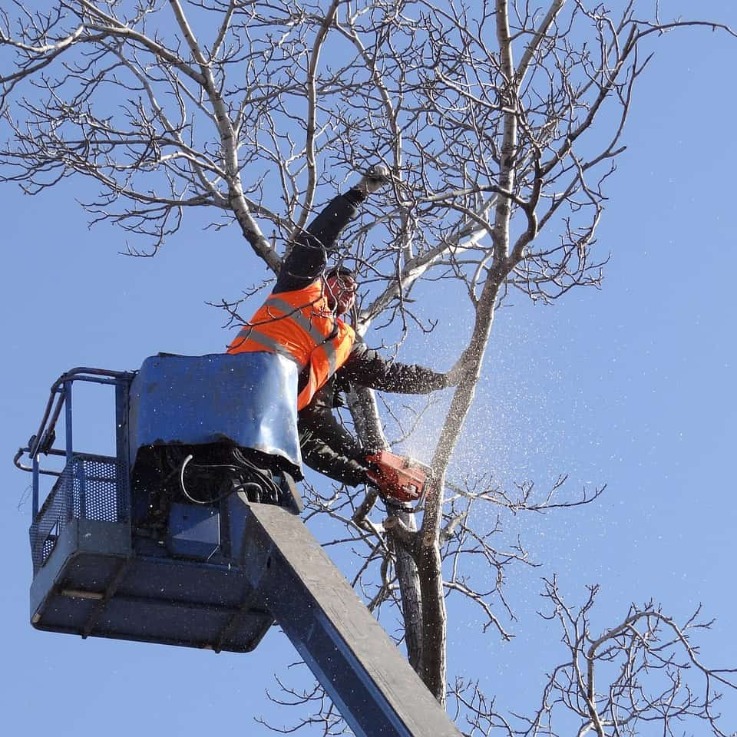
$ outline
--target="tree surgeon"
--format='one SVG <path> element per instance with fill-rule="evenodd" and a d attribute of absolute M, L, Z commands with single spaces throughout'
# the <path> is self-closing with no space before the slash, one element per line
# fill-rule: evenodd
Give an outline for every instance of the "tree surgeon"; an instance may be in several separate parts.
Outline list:
<path fill-rule="evenodd" d="M 299 365 L 298 410 L 300 441 L 303 459 L 313 469 L 350 486 L 372 483 L 366 457 L 369 453 L 334 416 L 333 409 L 340 404 L 340 396 L 352 386 L 361 386 L 388 392 L 423 394 L 455 385 L 459 377 L 456 369 L 443 374 L 421 366 L 388 361 L 367 346 L 344 319 L 354 305 L 357 285 L 354 273 L 343 265 L 328 267 L 328 256 L 336 252 L 340 233 L 357 213 L 361 203 L 389 180 L 389 172 L 382 164 L 369 169 L 356 186 L 333 198 L 305 230 L 299 233 L 281 268 L 273 291 L 228 347 L 227 353 L 263 351 L 281 353 Z"/>

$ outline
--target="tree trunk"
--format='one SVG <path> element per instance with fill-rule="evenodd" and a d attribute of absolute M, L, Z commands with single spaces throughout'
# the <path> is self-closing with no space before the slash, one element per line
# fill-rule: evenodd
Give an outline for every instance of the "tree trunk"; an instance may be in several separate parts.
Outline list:
<path fill-rule="evenodd" d="M 397 575 L 399 584 L 405 630 L 405 641 L 409 662 L 417 673 L 422 676 L 424 667 L 423 632 L 423 616 L 422 597 L 419 571 L 411 554 L 400 540 L 394 536 L 390 535 L 393 550 L 395 554 Z M 416 518 L 414 514 L 398 510 L 393 512 L 404 524 L 406 528 L 415 534 L 417 530 Z"/>
<path fill-rule="evenodd" d="M 447 659 L 446 646 L 447 616 L 445 607 L 440 550 L 438 540 L 426 541 L 422 540 L 418 558 L 420 582 L 422 587 L 421 594 L 423 625 L 423 656 L 421 678 L 438 702 L 445 708 L 445 698 Z"/>
<path fill-rule="evenodd" d="M 419 572 L 411 553 L 397 536 L 388 534 L 395 557 L 395 562 L 402 606 L 405 634 L 405 643 L 409 662 L 420 676 L 423 665 L 423 624 L 421 591 Z M 351 392 L 349 403 L 357 434 L 365 448 L 387 448 L 388 444 L 384 435 L 373 391 L 364 387 Z M 418 531 L 415 515 L 401 510 L 389 509 L 390 515 L 399 518 L 405 527 L 412 532 Z"/>

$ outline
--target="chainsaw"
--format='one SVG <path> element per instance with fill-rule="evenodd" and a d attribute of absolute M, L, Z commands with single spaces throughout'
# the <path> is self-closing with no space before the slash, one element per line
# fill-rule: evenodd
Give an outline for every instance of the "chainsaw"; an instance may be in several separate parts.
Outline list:
<path fill-rule="evenodd" d="M 418 502 L 414 509 L 420 509 L 423 503 L 432 479 L 432 473 L 430 467 L 413 459 L 395 454 L 386 450 L 381 450 L 366 456 L 366 461 L 369 465 L 367 475 L 386 501 L 402 505 Z"/>

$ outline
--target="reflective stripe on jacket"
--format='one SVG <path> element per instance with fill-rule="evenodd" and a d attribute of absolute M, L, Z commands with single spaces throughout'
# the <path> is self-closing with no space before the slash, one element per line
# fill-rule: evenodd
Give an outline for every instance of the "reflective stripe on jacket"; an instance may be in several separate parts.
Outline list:
<path fill-rule="evenodd" d="M 329 309 L 322 280 L 317 280 L 305 288 L 271 294 L 251 319 L 240 331 L 226 351 L 231 354 L 262 351 L 279 353 L 296 361 L 301 370 L 307 368 L 309 373 L 307 382 L 298 395 L 298 411 L 308 405 L 315 394 L 347 360 L 356 338 L 353 328 L 340 319 Z"/>

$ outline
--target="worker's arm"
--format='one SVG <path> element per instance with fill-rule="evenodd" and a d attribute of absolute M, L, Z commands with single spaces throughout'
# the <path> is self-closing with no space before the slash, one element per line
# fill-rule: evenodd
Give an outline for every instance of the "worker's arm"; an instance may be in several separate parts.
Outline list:
<path fill-rule="evenodd" d="M 352 189 L 347 192 L 336 196 L 309 225 L 307 229 L 297 236 L 293 245 L 281 268 L 274 291 L 275 293 L 299 289 L 307 286 L 320 276 L 326 268 L 328 254 L 337 247 L 337 240 L 340 233 L 358 212 L 358 205 L 366 198 L 358 189 Z"/>
<path fill-rule="evenodd" d="M 346 363 L 339 370 L 338 375 L 341 381 L 382 391 L 409 394 L 424 394 L 451 386 L 456 382 L 447 374 L 438 372 L 418 365 L 387 361 L 376 351 L 367 347 L 363 342 L 357 340 Z"/>
<path fill-rule="evenodd" d="M 358 443 L 337 419 L 332 410 L 332 397 L 333 387 L 331 382 L 316 395 L 311 404 L 299 412 L 299 435 L 303 461 L 311 468 L 333 479 L 351 486 L 369 483 L 365 467 L 356 459 L 361 459 L 364 453 Z"/>
<path fill-rule="evenodd" d="M 304 462 L 313 469 L 336 480 L 351 486 L 372 483 L 367 474 L 365 459 L 366 452 L 357 441 L 340 423 L 333 412 L 337 390 L 346 391 L 351 383 L 384 391 L 412 394 L 422 394 L 447 387 L 453 383 L 448 374 L 439 373 L 421 366 L 386 361 L 375 351 L 366 347 L 364 343 L 357 341 L 346 364 L 338 371 L 334 378 L 317 393 L 312 402 L 299 413 L 299 427 L 301 451 Z"/>
<path fill-rule="evenodd" d="M 276 293 L 304 288 L 320 276 L 325 271 L 328 255 L 338 248 L 338 237 L 345 227 L 357 215 L 359 205 L 371 194 L 379 189 L 389 179 L 389 170 L 380 164 L 368 170 L 356 186 L 332 199 L 307 228 L 297 236 L 281 268 L 274 291 Z"/>

